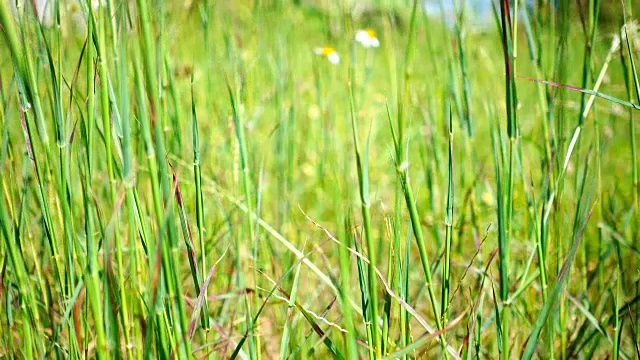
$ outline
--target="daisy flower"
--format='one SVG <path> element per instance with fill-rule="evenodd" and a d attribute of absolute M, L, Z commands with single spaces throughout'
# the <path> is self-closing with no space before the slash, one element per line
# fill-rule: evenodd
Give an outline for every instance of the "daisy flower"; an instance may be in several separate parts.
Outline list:
<path fill-rule="evenodd" d="M 317 55 L 326 57 L 328 61 L 332 63 L 333 64 L 337 64 L 340 62 L 340 58 L 338 54 L 334 48 L 330 47 L 320 47 L 314 49 L 314 53 Z"/>
<path fill-rule="evenodd" d="M 360 43 L 363 47 L 368 48 L 376 48 L 380 46 L 380 42 L 378 39 L 374 30 L 370 28 L 365 29 L 357 31 L 355 38 L 356 41 Z"/>

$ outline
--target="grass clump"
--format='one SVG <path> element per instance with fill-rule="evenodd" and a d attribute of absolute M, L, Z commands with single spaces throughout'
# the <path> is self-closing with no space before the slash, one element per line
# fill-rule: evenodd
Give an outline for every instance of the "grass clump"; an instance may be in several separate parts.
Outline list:
<path fill-rule="evenodd" d="M 635 120 L 640 106 L 640 89 L 636 67 L 640 37 L 631 4 L 620 5 L 614 27 L 610 8 L 598 0 L 589 0 L 579 9 L 562 2 L 495 2 L 491 24 L 470 23 L 471 10 L 459 1 L 452 5 L 453 16 L 427 17 L 418 1 L 369 3 L 363 9 L 348 1 L 339 4 L 298 1 L 183 2 L 111 0 L 104 2 L 51 3 L 53 26 L 38 21 L 41 9 L 25 3 L 0 2 L 0 319 L 0 356 L 10 358 L 205 358 L 210 359 L 383 358 L 635 358 L 639 356 L 638 262 L 640 230 Z"/>

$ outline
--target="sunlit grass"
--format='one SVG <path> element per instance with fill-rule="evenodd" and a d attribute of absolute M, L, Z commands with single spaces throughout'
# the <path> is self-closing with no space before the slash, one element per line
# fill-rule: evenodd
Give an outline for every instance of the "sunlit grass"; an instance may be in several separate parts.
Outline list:
<path fill-rule="evenodd" d="M 637 358 L 640 318 L 637 275 L 640 229 L 635 121 L 640 104 L 640 90 L 636 68 L 640 36 L 629 3 L 612 23 L 600 14 L 609 4 L 588 0 L 582 12 L 567 3 L 537 2 L 535 6 L 515 8 L 509 1 L 496 2 L 492 23 L 472 28 L 465 9 L 456 1 L 454 22 L 425 16 L 418 2 L 375 2 L 357 7 L 349 2 L 267 1 L 214 2 L 114 1 L 52 4 L 54 27 L 41 25 L 26 2 L 16 15 L 6 1 L 0 3 L 0 347 L 0 356 L 10 358 L 205 358 L 210 359 L 377 358 Z"/>

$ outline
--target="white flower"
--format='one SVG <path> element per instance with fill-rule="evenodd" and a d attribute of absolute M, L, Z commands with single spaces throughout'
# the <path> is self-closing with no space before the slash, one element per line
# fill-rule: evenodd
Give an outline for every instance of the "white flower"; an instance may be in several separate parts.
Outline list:
<path fill-rule="evenodd" d="M 327 59 L 333 64 L 338 64 L 340 61 L 339 55 L 335 52 L 333 52 L 327 55 Z"/>
<path fill-rule="evenodd" d="M 330 47 L 319 47 L 314 49 L 314 53 L 317 55 L 326 57 L 328 61 L 332 63 L 333 64 L 337 64 L 340 62 L 340 58 L 337 52 L 334 48 Z"/>
<path fill-rule="evenodd" d="M 374 30 L 369 28 L 368 29 L 360 30 L 356 32 L 355 40 L 360 43 L 363 47 L 368 48 L 376 48 L 380 46 L 380 43 L 378 39 Z"/>

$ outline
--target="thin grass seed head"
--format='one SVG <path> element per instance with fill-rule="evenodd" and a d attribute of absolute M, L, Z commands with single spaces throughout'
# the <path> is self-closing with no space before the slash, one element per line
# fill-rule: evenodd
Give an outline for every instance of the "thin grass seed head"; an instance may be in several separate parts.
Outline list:
<path fill-rule="evenodd" d="M 335 65 L 336 65 L 340 63 L 340 57 L 335 49 L 336 48 L 324 46 L 326 47 L 318 47 L 313 50 L 316 55 L 326 57 L 329 62 Z"/>
<path fill-rule="evenodd" d="M 375 30 L 370 28 L 364 29 L 358 30 L 355 37 L 355 41 L 359 43 L 366 48 L 377 48 L 380 46 L 380 42 L 377 37 Z"/>

